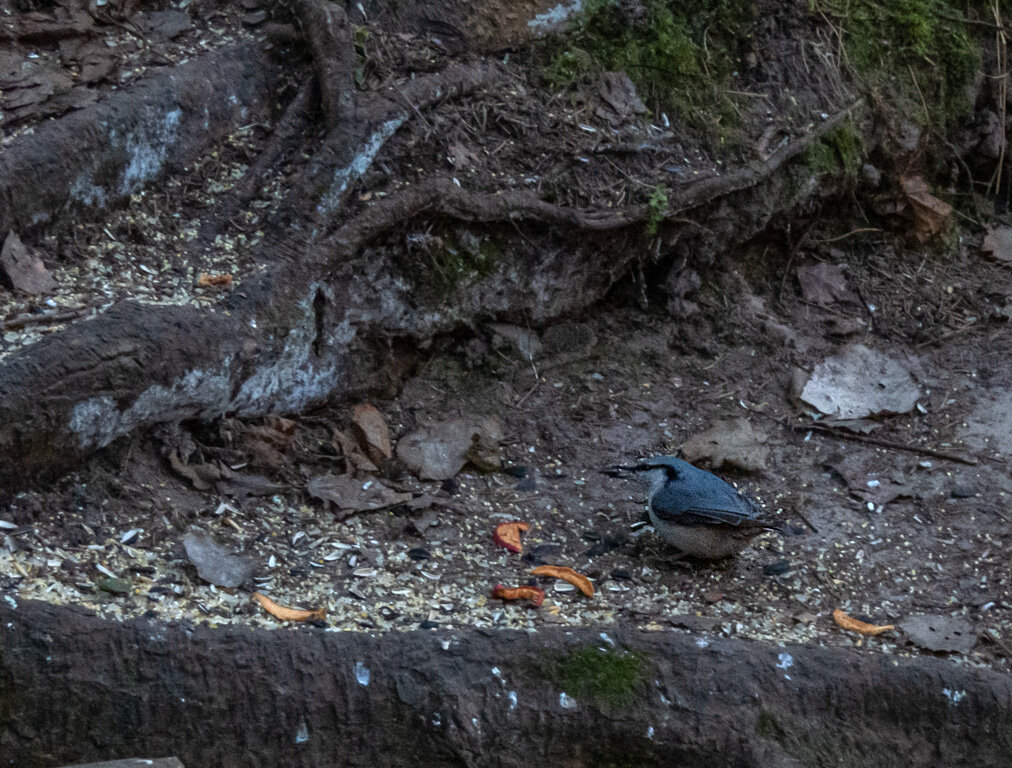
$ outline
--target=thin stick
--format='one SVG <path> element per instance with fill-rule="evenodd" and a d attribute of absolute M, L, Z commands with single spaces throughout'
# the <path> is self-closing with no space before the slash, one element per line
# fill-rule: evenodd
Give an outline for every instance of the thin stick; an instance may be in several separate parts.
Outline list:
<path fill-rule="evenodd" d="M 827 244 L 839 241 L 847 238 L 856 234 L 868 232 L 880 232 L 884 231 L 880 228 L 868 227 L 866 228 L 858 228 L 833 238 L 817 241 L 821 244 Z"/>
<path fill-rule="evenodd" d="M 819 531 L 801 511 L 796 509 L 794 512 L 811 530 L 814 533 L 819 534 Z"/>
<path fill-rule="evenodd" d="M 520 400 L 515 403 L 514 407 L 519 408 L 534 392 L 540 384 L 541 379 L 537 379 L 534 384 L 524 396 Z"/>
<path fill-rule="evenodd" d="M 1004 652 L 1005 656 L 1012 661 L 1012 651 L 1006 643 L 992 635 L 990 631 L 980 633 L 986 638 Z"/>
<path fill-rule="evenodd" d="M 0 332 L 35 325 L 55 323 L 61 323 L 81 317 L 89 311 L 86 309 L 77 309 L 61 312 L 35 315 L 31 314 L 22 314 L 14 317 L 9 320 L 0 322 Z"/>
<path fill-rule="evenodd" d="M 889 440 L 854 434 L 830 427 L 818 424 L 799 425 L 789 424 L 790 429 L 797 431 L 812 431 L 832 435 L 839 438 L 874 445 L 885 448 L 928 456 L 972 466 L 979 465 L 977 460 L 943 452 L 928 448 L 907 445 Z"/>

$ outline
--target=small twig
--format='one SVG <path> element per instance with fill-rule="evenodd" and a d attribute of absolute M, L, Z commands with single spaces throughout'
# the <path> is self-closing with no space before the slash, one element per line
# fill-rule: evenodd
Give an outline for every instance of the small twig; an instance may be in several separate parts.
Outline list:
<path fill-rule="evenodd" d="M 842 235 L 829 239 L 816 241 L 821 245 L 837 242 L 850 237 L 856 234 L 868 232 L 880 232 L 884 230 L 872 227 L 866 227 L 864 228 L 860 228 L 854 229 Z"/>
<path fill-rule="evenodd" d="M 926 124 L 930 124 L 931 120 L 931 114 L 926 103 L 926 100 L 920 86 L 913 69 L 911 65 L 908 63 L 908 69 L 914 84 L 922 103 L 922 107 L 924 111 Z"/>
<path fill-rule="evenodd" d="M 1012 649 L 1005 642 L 994 636 L 989 630 L 982 632 L 982 635 L 1004 652 L 1004 654 L 1008 659 L 1012 660 Z"/>
<path fill-rule="evenodd" d="M 534 384 L 522 398 L 514 404 L 514 407 L 519 408 L 534 392 L 538 387 L 540 385 L 541 379 L 537 379 Z"/>
<path fill-rule="evenodd" d="M 801 511 L 796 509 L 794 512 L 811 530 L 813 533 L 817 534 L 821 533 L 819 531 Z"/>
<path fill-rule="evenodd" d="M 937 338 L 928 340 L 920 343 L 916 345 L 916 349 L 923 349 L 947 340 L 973 329 L 978 326 L 971 324 L 960 328 L 954 329 L 941 335 Z"/>
<path fill-rule="evenodd" d="M 60 323 L 75 319 L 84 315 L 89 311 L 86 309 L 76 309 L 68 311 L 45 314 L 22 314 L 10 319 L 6 321 L 0 322 L 0 332 L 4 332 L 10 330 L 33 325 Z"/>
<path fill-rule="evenodd" d="M 843 439 L 874 445 L 885 448 L 933 457 L 972 466 L 979 465 L 977 460 L 922 447 L 907 445 L 893 441 L 850 433 L 828 426 L 810 423 L 806 425 L 787 424 L 793 431 L 811 431 L 834 436 Z"/>
<path fill-rule="evenodd" d="M 404 93 L 399 86 L 395 84 L 391 87 L 395 92 L 414 112 L 429 128 L 433 128 L 432 124 L 423 114 L 419 109 Z"/>
<path fill-rule="evenodd" d="M 931 13 L 941 18 L 965 24 L 979 26 L 994 30 L 1002 30 L 1003 27 L 986 21 L 971 19 L 961 16 L 946 14 L 930 7 Z"/>

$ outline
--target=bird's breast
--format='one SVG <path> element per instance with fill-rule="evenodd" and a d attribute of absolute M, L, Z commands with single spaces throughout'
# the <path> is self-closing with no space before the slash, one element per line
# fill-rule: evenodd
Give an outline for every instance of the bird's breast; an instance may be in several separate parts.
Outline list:
<path fill-rule="evenodd" d="M 703 525 L 685 526 L 659 519 L 651 509 L 649 511 L 652 524 L 659 534 L 665 541 L 686 554 L 700 559 L 715 560 L 735 555 L 742 550 L 759 530 L 745 531 L 722 525 Z"/>

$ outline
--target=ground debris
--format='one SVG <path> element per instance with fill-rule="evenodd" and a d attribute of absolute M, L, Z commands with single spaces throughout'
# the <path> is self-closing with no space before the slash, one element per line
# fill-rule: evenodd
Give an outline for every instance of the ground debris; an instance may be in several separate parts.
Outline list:
<path fill-rule="evenodd" d="M 392 458 L 392 449 L 388 426 L 381 413 L 372 404 L 364 403 L 354 407 L 352 413 L 352 422 L 356 436 L 362 448 L 372 463 L 378 467 L 385 459 Z"/>
<path fill-rule="evenodd" d="M 599 95 L 605 106 L 600 107 L 595 111 L 598 116 L 616 126 L 636 116 L 648 112 L 647 108 L 637 94 L 635 86 L 630 78 L 623 70 L 619 72 L 607 72 L 602 75 L 603 83 L 599 91 Z"/>
<path fill-rule="evenodd" d="M 498 453 L 498 444 L 502 437 L 502 430 L 497 417 L 463 417 L 441 422 L 430 427 L 417 430 L 399 439 L 397 446 L 397 456 L 422 479 L 446 480 L 454 476 L 470 461 L 485 470 L 495 469 L 502 465 Z"/>
<path fill-rule="evenodd" d="M 927 182 L 920 176 L 902 178 L 901 183 L 904 195 L 912 210 L 912 221 L 908 235 L 911 240 L 920 244 L 926 243 L 946 230 L 950 223 L 953 212 L 952 206 L 931 194 Z"/>
<path fill-rule="evenodd" d="M 836 624 L 843 629 L 865 635 L 876 636 L 886 633 L 895 629 L 895 625 L 876 625 L 850 617 L 842 609 L 837 609 L 833 611 L 833 618 Z"/>
<path fill-rule="evenodd" d="M 327 613 L 322 609 L 315 609 L 311 610 L 290 608 L 279 604 L 258 592 L 251 595 L 269 614 L 282 621 L 323 621 Z"/>
<path fill-rule="evenodd" d="M 57 288 L 58 284 L 44 265 L 41 259 L 32 254 L 12 229 L 4 241 L 0 257 L 0 268 L 6 281 L 14 289 L 30 294 L 50 293 Z"/>
<path fill-rule="evenodd" d="M 1007 226 L 988 229 L 981 245 L 981 252 L 997 262 L 1012 266 L 1012 227 Z"/>
<path fill-rule="evenodd" d="M 750 422 L 743 418 L 720 421 L 708 430 L 694 435 L 683 445 L 682 450 L 685 459 L 691 462 L 706 460 L 715 470 L 728 465 L 749 472 L 758 472 L 765 469 L 770 452 L 767 435 L 760 431 L 755 430 Z"/>
<path fill-rule="evenodd" d="M 567 566 L 544 565 L 533 568 L 531 572 L 532 575 L 559 579 L 569 583 L 578 589 L 588 597 L 592 597 L 595 592 L 594 586 L 588 577 Z"/>
<path fill-rule="evenodd" d="M 205 581 L 220 587 L 233 588 L 240 586 L 252 575 L 255 565 L 251 559 L 231 554 L 228 548 L 217 542 L 210 534 L 200 531 L 190 531 L 184 536 L 183 543 L 188 560 L 197 568 L 198 576 Z"/>
<path fill-rule="evenodd" d="M 410 493 L 397 492 L 375 479 L 363 480 L 329 473 L 312 478 L 307 485 L 307 492 L 312 496 L 319 499 L 329 506 L 340 520 L 357 512 L 378 510 L 406 502 L 412 498 Z"/>
<path fill-rule="evenodd" d="M 823 306 L 839 302 L 849 302 L 856 301 L 857 297 L 849 287 L 842 266 L 821 262 L 814 265 L 797 267 L 797 274 L 803 297 L 806 301 Z"/>

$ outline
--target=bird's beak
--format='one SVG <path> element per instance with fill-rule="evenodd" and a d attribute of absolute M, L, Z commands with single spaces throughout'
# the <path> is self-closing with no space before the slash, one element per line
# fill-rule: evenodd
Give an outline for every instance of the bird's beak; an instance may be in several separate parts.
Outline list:
<path fill-rule="evenodd" d="M 623 477 L 627 475 L 627 473 L 634 473 L 642 470 L 642 467 L 638 465 L 627 466 L 617 465 L 601 470 L 603 473 L 614 477 Z"/>

